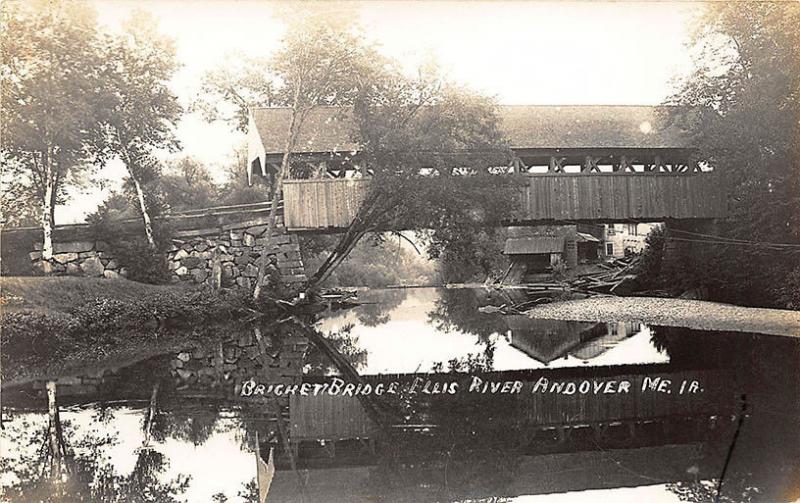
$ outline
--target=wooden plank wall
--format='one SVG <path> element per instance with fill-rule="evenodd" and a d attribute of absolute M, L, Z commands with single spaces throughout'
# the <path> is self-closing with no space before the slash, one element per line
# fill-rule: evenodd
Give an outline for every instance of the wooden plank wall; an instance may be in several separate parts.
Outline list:
<path fill-rule="evenodd" d="M 719 369 L 645 373 L 615 373 L 598 377 L 561 377 L 563 373 L 559 370 L 537 373 L 551 382 L 572 383 L 577 387 L 587 380 L 592 391 L 588 393 L 575 392 L 571 394 L 532 391 L 538 377 L 526 378 L 522 393 L 509 395 L 473 394 L 474 399 L 491 401 L 505 397 L 516 402 L 516 412 L 509 417 L 520 427 L 564 426 L 634 420 L 639 421 L 668 417 L 729 416 L 737 411 L 738 404 L 736 394 L 731 387 L 734 377 L 730 370 Z M 357 398 L 323 394 L 316 396 L 290 396 L 291 437 L 296 440 L 321 439 L 333 440 L 375 437 L 375 427 Z M 602 393 L 594 394 L 594 382 L 603 385 L 613 381 L 612 390 L 617 390 L 621 381 L 630 382 L 630 391 L 626 393 Z M 670 380 L 671 394 L 644 386 L 647 378 L 651 387 L 656 379 Z M 703 391 L 680 393 L 683 381 L 689 383 L 696 380 Z M 420 395 L 420 400 L 455 400 L 462 395 Z M 384 382 L 401 379 L 408 384 L 409 375 L 368 376 Z M 467 390 L 467 381 L 462 381 L 463 390 Z"/>
<path fill-rule="evenodd" d="M 716 173 L 673 174 L 669 173 L 611 173 L 585 174 L 557 174 L 529 175 L 527 187 L 523 192 L 522 210 L 516 219 L 520 221 L 594 221 L 607 222 L 631 220 L 648 221 L 660 221 L 665 219 L 720 218 L 726 216 L 727 204 L 726 187 L 723 177 Z M 286 225 L 289 230 L 312 230 L 347 227 L 357 213 L 358 207 L 366 193 L 368 179 L 317 179 L 311 180 L 293 180 L 284 182 L 284 192 Z"/>
<path fill-rule="evenodd" d="M 361 202 L 365 196 L 369 179 L 315 179 L 311 180 L 297 180 L 285 181 L 283 188 L 286 227 L 291 230 L 338 228 L 344 228 L 348 226 L 355 216 Z"/>
<path fill-rule="evenodd" d="M 669 218 L 681 219 L 690 218 L 720 218 L 726 215 L 726 190 L 722 178 L 715 173 L 681 174 L 657 173 L 628 173 L 624 174 L 567 174 L 530 176 L 524 197 L 523 210 L 519 220 L 596 220 L 601 221 L 646 220 L 657 221 Z"/>
<path fill-rule="evenodd" d="M 373 424 L 358 399 L 354 397 L 332 396 L 325 394 L 315 396 L 311 395 L 305 396 L 294 395 L 290 397 L 289 406 L 291 427 L 290 434 L 293 440 L 314 439 L 325 439 L 332 440 L 362 438 L 370 438 L 374 436 L 374 429 Z"/>
<path fill-rule="evenodd" d="M 736 395 L 731 391 L 732 373 L 724 370 L 699 370 L 664 373 L 620 375 L 611 377 L 579 379 L 559 379 L 555 376 L 550 380 L 580 384 L 583 380 L 601 383 L 626 380 L 631 383 L 630 393 L 590 394 L 575 393 L 570 395 L 555 393 L 532 393 L 524 392 L 518 395 L 518 406 L 517 421 L 527 426 L 566 425 L 573 423 L 594 423 L 629 420 L 642 420 L 662 417 L 716 415 L 728 415 L 735 412 L 737 406 Z M 670 379 L 672 392 L 669 394 L 648 389 L 643 391 L 644 379 Z M 679 394 L 681 382 L 695 380 L 702 386 L 703 392 Z M 532 389 L 534 382 L 526 384 Z"/>

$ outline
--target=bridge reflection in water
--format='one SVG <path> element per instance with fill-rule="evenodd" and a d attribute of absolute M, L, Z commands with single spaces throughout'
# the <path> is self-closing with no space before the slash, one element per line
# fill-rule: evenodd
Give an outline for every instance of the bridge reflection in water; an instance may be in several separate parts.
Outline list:
<path fill-rule="evenodd" d="M 58 402 L 66 415 L 92 410 L 90 427 L 109 434 L 124 417 L 138 413 L 152 442 L 148 448 L 162 453 L 173 467 L 168 471 L 199 475 L 198 465 L 171 454 L 169 445 L 186 441 L 201 449 L 218 443 L 227 431 L 235 434 L 235 450 L 274 449 L 277 470 L 269 488 L 269 501 L 458 501 L 634 487 L 653 495 L 680 494 L 702 502 L 711 499 L 729 456 L 722 492 L 730 501 L 791 501 L 799 496 L 800 476 L 800 345 L 793 339 L 737 333 L 717 333 L 630 324 L 590 324 L 528 320 L 524 318 L 482 315 L 447 308 L 448 293 L 439 291 L 431 304 L 423 296 L 410 303 L 404 296 L 386 303 L 386 316 L 379 316 L 372 304 L 344 315 L 345 326 L 332 331 L 298 323 L 208 327 L 207 332 L 183 333 L 162 352 L 129 359 L 95 360 L 56 376 L 30 358 L 4 362 L 3 405 L 9 431 L 27 432 L 18 422 L 25 410 L 41 414 L 47 405 L 44 381 L 58 380 Z M 448 313 L 452 336 L 477 340 L 481 355 L 452 352 L 454 361 L 402 373 L 370 373 L 369 358 L 378 358 L 365 334 L 383 329 L 404 337 L 397 327 L 407 306 L 418 313 Z M 458 382 L 462 393 L 429 395 L 421 392 L 356 398 L 339 396 L 241 397 L 242 384 L 252 377 L 261 382 L 291 384 L 330 382 L 333 375 L 349 382 Z M 484 381 L 522 381 L 523 393 L 466 393 L 475 375 Z M 527 367 L 498 370 L 502 351 L 514 351 L 531 362 Z M 65 429 L 66 443 L 80 450 L 104 448 L 87 442 L 73 426 Z M 655 363 L 629 350 L 643 339 L 660 358 Z M 562 385 L 561 392 L 530 392 L 544 378 Z M 226 479 L 223 471 L 231 451 L 227 448 L 218 453 L 219 483 Z M 672 380 L 671 393 L 658 390 L 655 378 Z M 443 331 L 426 335 L 431 345 L 448 336 Z M 678 392 L 683 381 L 699 383 L 697 390 Z M 215 481 L 193 481 L 187 494 Z M 142 457 L 142 446 L 118 439 Z M 592 501 L 604 493 L 586 493 L 579 501 Z M 150 466 L 153 473 L 167 473 L 163 463 Z M 124 475 L 119 454 L 111 466 Z M 620 392 L 621 382 L 630 382 L 630 392 Z M 8 438 L 12 446 L 28 437 Z"/>

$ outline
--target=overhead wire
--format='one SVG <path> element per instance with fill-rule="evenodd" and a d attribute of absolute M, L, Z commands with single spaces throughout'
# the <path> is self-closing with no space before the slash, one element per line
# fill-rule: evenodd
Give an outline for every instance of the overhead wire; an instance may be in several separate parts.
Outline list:
<path fill-rule="evenodd" d="M 788 243 L 781 243 L 761 241 L 746 240 L 714 235 L 673 229 L 669 229 L 669 233 L 680 233 L 693 236 L 697 236 L 696 238 L 688 237 L 680 237 L 667 234 L 664 239 L 672 241 L 718 245 L 723 245 L 742 246 L 759 248 L 763 250 L 767 250 L 785 252 L 800 252 L 800 244 Z"/>
<path fill-rule="evenodd" d="M 712 238 L 716 240 L 734 243 L 751 244 L 763 244 L 773 246 L 779 246 L 795 248 L 800 247 L 800 243 L 782 243 L 766 242 L 725 237 L 723 236 L 694 232 L 676 229 L 669 229 L 670 233 L 676 232 L 678 233 L 690 235 L 707 238 Z"/>

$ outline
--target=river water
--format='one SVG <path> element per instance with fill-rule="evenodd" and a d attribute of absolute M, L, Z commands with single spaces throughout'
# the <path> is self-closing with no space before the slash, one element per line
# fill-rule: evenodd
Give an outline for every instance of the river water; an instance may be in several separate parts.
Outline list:
<path fill-rule="evenodd" d="M 800 348 L 798 339 L 745 333 L 706 332 L 633 323 L 586 323 L 543 320 L 479 312 L 480 306 L 508 304 L 509 299 L 484 289 L 421 289 L 360 291 L 360 307 L 323 313 L 313 319 L 288 319 L 192 328 L 165 335 L 150 347 L 134 348 L 121 353 L 68 354 L 57 366 L 28 354 L 3 354 L 2 482 L 4 499 L 15 501 L 92 499 L 102 501 L 257 501 L 257 458 L 273 460 L 274 476 L 259 477 L 270 502 L 473 501 L 556 502 L 610 501 L 651 502 L 698 501 L 795 501 L 800 495 Z M 69 483 L 52 485 L 47 476 L 60 461 L 70 469 Z M 54 426 L 47 408 L 54 398 L 58 411 Z M 47 383 L 56 383 L 49 401 Z"/>

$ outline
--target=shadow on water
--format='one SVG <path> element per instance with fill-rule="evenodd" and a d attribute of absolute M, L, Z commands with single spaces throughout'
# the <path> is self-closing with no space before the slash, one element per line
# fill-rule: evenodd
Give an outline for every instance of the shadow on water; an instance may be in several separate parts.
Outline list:
<path fill-rule="evenodd" d="M 477 307 L 503 301 L 475 291 L 419 289 L 367 292 L 361 296 L 366 304 L 351 310 L 323 314 L 322 318 L 204 327 L 165 345 L 169 350 L 122 361 L 95 355 L 83 370 L 58 373 L 32 358 L 15 360 L 13 352 L 3 354 L 3 385 L 4 449 L 2 481 L 4 498 L 13 501 L 217 501 L 258 501 L 254 451 L 266 461 L 272 451 L 276 470 L 269 486 L 269 501 L 512 501 L 519 496 L 575 493 L 578 501 L 616 500 L 617 491 L 636 490 L 639 500 L 700 501 L 725 501 L 792 501 L 800 496 L 800 345 L 796 339 L 740 333 L 707 332 L 625 323 L 575 323 L 481 314 Z M 262 491 L 270 478 L 261 474 Z"/>

